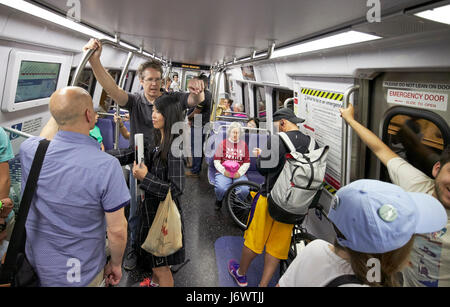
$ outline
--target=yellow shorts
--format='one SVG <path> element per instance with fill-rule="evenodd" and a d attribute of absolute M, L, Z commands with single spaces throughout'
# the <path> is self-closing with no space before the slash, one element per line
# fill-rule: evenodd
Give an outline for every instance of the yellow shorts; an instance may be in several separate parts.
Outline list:
<path fill-rule="evenodd" d="M 264 247 L 266 248 L 266 252 L 278 259 L 287 259 L 290 246 L 293 227 L 293 225 L 281 223 L 273 220 L 268 211 L 268 201 L 266 196 L 259 195 L 253 215 L 250 213 L 249 220 L 252 216 L 252 219 L 248 228 L 243 235 L 245 240 L 244 245 L 254 252 L 260 254 L 264 251 Z"/>

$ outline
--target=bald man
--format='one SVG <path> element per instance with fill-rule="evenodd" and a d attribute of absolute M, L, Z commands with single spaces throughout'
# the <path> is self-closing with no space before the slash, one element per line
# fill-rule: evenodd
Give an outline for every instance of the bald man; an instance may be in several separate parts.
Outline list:
<path fill-rule="evenodd" d="M 122 276 L 121 266 L 127 238 L 127 224 L 124 214 L 124 207 L 129 203 L 130 195 L 124 179 L 121 167 L 117 159 L 101 151 L 98 142 L 89 136 L 89 131 L 95 126 L 95 113 L 90 95 L 83 89 L 76 87 L 67 87 L 56 91 L 51 97 L 49 106 L 52 117 L 43 129 L 39 137 L 32 137 L 21 144 L 20 155 L 22 170 L 22 188 L 25 185 L 39 141 L 45 138 L 51 140 L 44 161 L 26 223 L 27 240 L 25 249 L 27 258 L 39 277 L 41 286 L 85 286 L 114 285 L 118 284 Z M 107 264 L 105 252 L 106 236 L 108 236 L 111 259 Z"/>

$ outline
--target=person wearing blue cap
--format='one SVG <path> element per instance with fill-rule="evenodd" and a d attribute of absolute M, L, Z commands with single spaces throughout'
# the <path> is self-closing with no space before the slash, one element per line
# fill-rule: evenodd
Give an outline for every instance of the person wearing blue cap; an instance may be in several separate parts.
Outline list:
<path fill-rule="evenodd" d="M 351 276 L 350 281 L 339 284 L 349 286 L 398 286 L 396 275 L 401 269 L 407 265 L 415 234 L 435 232 L 443 228 L 447 222 L 447 214 L 441 204 L 433 197 L 423 193 L 406 192 L 397 185 L 375 180 L 362 179 L 354 182 L 338 190 L 327 217 L 333 223 L 337 236 L 334 246 L 320 239 L 313 241 L 305 247 L 292 263 L 279 282 L 279 286 L 322 286 L 337 285 L 337 280 L 344 276 Z"/>
<path fill-rule="evenodd" d="M 432 178 L 416 168 L 395 153 L 372 132 L 354 119 L 354 107 L 350 104 L 347 109 L 340 109 L 342 117 L 353 129 L 361 139 L 387 168 L 391 180 L 394 184 L 398 185 L 408 192 L 416 192 L 425 193 L 432 196 L 438 200 L 445 209 L 448 217 L 450 214 L 450 148 L 448 145 L 442 152 L 439 161 L 434 163 L 431 172 Z M 414 286 L 441 287 L 450 287 L 450 220 L 448 219 L 446 225 L 440 230 L 432 233 L 417 235 L 415 240 L 410 259 L 410 265 L 403 270 L 403 285 L 410 287 Z"/>

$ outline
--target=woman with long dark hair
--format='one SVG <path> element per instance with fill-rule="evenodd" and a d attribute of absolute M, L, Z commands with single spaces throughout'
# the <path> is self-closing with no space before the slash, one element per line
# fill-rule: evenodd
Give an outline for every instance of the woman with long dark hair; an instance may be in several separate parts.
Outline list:
<path fill-rule="evenodd" d="M 185 258 L 184 239 L 183 248 L 168 257 L 157 257 L 147 252 L 140 247 L 144 242 L 155 217 L 160 202 L 164 200 L 170 190 L 173 199 L 177 205 L 181 215 L 180 199 L 184 186 L 184 168 L 180 148 L 172 149 L 173 141 L 179 136 L 171 131 L 174 124 L 181 121 L 182 110 L 175 96 L 166 95 L 155 102 L 152 118 L 154 129 L 155 147 L 145 147 L 145 162 L 138 165 L 134 161 L 133 176 L 140 181 L 139 188 L 145 192 L 145 197 L 139 208 L 140 225 L 138 231 L 138 264 L 146 271 L 152 271 L 152 277 L 144 279 L 140 285 L 146 287 L 159 286 L 174 286 L 174 280 L 169 266 L 183 263 Z M 134 160 L 134 151 L 129 151 L 117 157 L 123 165 L 130 163 Z"/>

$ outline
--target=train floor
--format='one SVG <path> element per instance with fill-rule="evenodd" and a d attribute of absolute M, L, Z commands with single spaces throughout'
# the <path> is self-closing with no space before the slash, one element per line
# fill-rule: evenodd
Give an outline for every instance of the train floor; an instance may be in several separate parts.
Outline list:
<path fill-rule="evenodd" d="M 218 268 L 216 262 L 216 258 L 214 245 L 217 239 L 226 236 L 243 236 L 243 231 L 238 228 L 231 218 L 225 205 L 218 211 L 215 210 L 215 198 L 214 187 L 209 184 L 207 177 L 207 165 L 203 164 L 202 171 L 199 178 L 186 177 L 186 183 L 181 205 L 185 228 L 185 239 L 186 261 L 184 266 L 179 265 L 171 269 L 175 270 L 180 269 L 173 275 L 174 279 L 175 287 L 218 287 L 219 283 Z M 118 287 L 139 287 L 139 283 L 146 277 L 150 276 L 150 272 L 144 272 L 138 268 L 134 270 L 130 271 L 123 269 L 123 275 Z M 128 251 L 128 247 L 125 255 L 125 257 Z"/>

